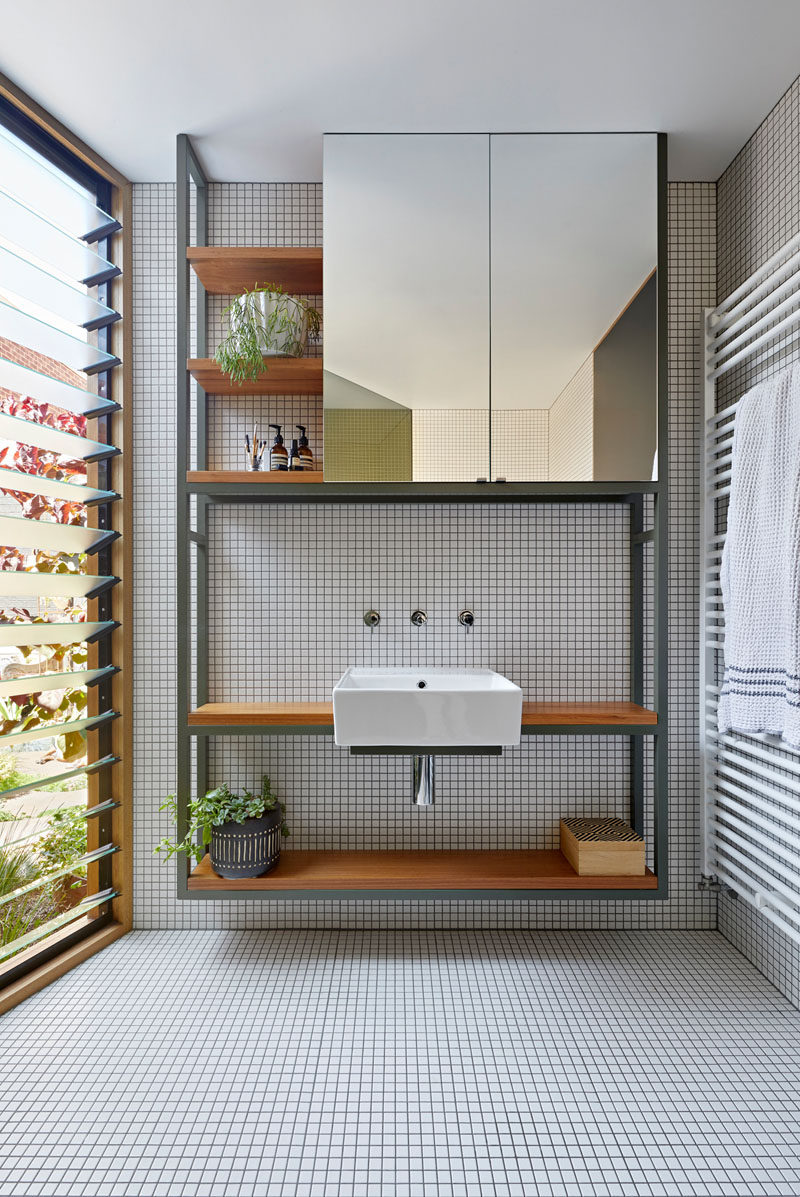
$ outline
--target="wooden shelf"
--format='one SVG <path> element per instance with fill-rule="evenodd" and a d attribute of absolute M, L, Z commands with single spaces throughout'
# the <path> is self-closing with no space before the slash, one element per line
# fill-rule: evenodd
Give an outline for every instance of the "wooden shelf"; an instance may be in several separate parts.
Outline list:
<path fill-rule="evenodd" d="M 220 395 L 272 395 L 295 394 L 314 396 L 322 396 L 322 357 L 271 357 L 264 360 L 268 363 L 267 372 L 254 381 L 248 380 L 240 384 L 233 381 L 223 374 L 214 359 L 189 359 L 186 366 L 194 380 L 208 393 Z"/>
<path fill-rule="evenodd" d="M 204 484 L 233 483 L 257 486 L 276 484 L 282 485 L 303 484 L 315 484 L 323 482 L 323 471 L 298 471 L 286 472 L 264 469 L 259 471 L 188 471 L 186 477 L 187 483 Z"/>
<path fill-rule="evenodd" d="M 219 877 L 212 869 L 207 854 L 191 873 L 188 882 L 188 890 L 281 892 L 295 890 L 536 890 L 655 890 L 658 880 L 649 869 L 643 876 L 579 876 L 559 850 L 433 851 L 423 850 L 401 851 L 282 851 L 280 863 L 274 871 L 260 878 L 230 880 Z"/>
<path fill-rule="evenodd" d="M 631 702 L 523 702 L 522 726 L 572 725 L 576 726 L 597 725 L 603 724 L 625 726 L 638 725 L 657 726 L 657 713 Z"/>
<path fill-rule="evenodd" d="M 189 726 L 224 725 L 278 727 L 287 725 L 302 726 L 302 725 L 333 728 L 332 702 L 266 702 L 262 703 L 206 703 L 189 713 Z"/>
<path fill-rule="evenodd" d="M 188 722 L 191 727 L 257 727 L 274 728 L 306 726 L 333 729 L 333 710 L 331 702 L 246 702 L 242 703 L 206 703 L 189 713 Z M 524 702 L 523 706 L 522 723 L 523 732 L 529 728 L 559 729 L 606 728 L 613 730 L 634 727 L 657 728 L 657 716 L 655 712 L 629 702 L 579 703 Z"/>
<path fill-rule="evenodd" d="M 207 292 L 217 294 L 235 294 L 259 285 L 276 284 L 291 294 L 307 294 L 316 295 L 322 293 L 322 248 L 226 247 L 189 247 L 186 252 L 188 261 Z"/>

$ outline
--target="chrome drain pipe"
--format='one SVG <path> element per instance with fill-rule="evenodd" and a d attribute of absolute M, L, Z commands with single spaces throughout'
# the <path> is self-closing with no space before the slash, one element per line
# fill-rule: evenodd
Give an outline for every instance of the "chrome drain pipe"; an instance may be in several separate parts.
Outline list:
<path fill-rule="evenodd" d="M 433 756 L 424 755 L 413 757 L 412 778 L 413 785 L 412 792 L 412 800 L 414 805 L 424 807 L 434 806 L 434 783 L 435 777 Z"/>

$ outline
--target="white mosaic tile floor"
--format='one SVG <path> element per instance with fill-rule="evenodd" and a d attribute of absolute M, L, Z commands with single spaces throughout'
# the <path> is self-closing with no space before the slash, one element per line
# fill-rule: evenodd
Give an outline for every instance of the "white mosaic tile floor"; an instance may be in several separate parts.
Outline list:
<path fill-rule="evenodd" d="M 346 932 L 285 931 L 135 932 L 0 1019 L 0 1194 L 4 1197 L 180 1197 L 485 1197 L 690 1195 L 800 1194 L 800 1014 L 715 932 Z"/>

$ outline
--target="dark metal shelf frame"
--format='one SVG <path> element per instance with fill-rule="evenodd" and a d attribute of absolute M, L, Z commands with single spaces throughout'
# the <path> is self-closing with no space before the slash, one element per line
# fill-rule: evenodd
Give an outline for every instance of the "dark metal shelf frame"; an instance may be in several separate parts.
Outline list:
<path fill-rule="evenodd" d="M 221 482 L 206 483 L 186 482 L 187 493 L 202 496 L 217 502 L 280 503 L 366 503 L 396 502 L 423 503 L 488 503 L 616 503 L 633 504 L 641 502 L 642 496 L 659 493 L 659 484 L 654 482 L 630 483 L 609 482 L 561 483 L 451 483 L 375 482 L 371 483 L 331 482 L 285 486 L 266 484 L 261 488 L 251 483 Z"/>
<path fill-rule="evenodd" d="M 188 795 L 193 784 L 201 793 L 208 788 L 210 736 L 273 735 L 332 735 L 330 727 L 226 725 L 189 726 L 189 706 L 208 702 L 208 508 L 216 503 L 618 503 L 628 506 L 629 515 L 631 626 L 630 639 L 630 701 L 644 705 L 645 673 L 645 546 L 652 543 L 654 583 L 652 635 L 654 655 L 654 703 L 658 718 L 657 725 L 557 725 L 523 728 L 523 735 L 626 735 L 630 743 L 630 822 L 641 835 L 645 833 L 645 736 L 653 736 L 653 868 L 659 881 L 656 889 L 482 890 L 303 890 L 278 892 L 188 890 L 189 863 L 178 860 L 177 897 L 187 900 L 298 900 L 323 899 L 443 900 L 655 901 L 668 897 L 667 709 L 668 495 L 668 434 L 666 328 L 667 314 L 667 135 L 658 133 L 658 290 L 657 363 L 658 419 L 657 482 L 509 483 L 324 483 L 255 489 L 251 483 L 188 483 L 192 411 L 196 412 L 196 470 L 208 468 L 207 398 L 185 367 L 190 356 L 207 356 L 207 294 L 196 280 L 196 341 L 191 355 L 189 341 L 191 269 L 186 252 L 190 245 L 207 245 L 208 211 L 208 180 L 187 134 L 177 138 L 177 366 L 179 383 L 177 425 L 177 575 L 178 579 L 177 680 L 177 794 Z M 196 594 L 190 586 L 190 545 L 196 548 Z M 192 630 L 194 625 L 196 672 L 195 694 L 191 694 Z M 195 237 L 191 240 L 191 184 L 195 185 Z M 182 837 L 188 825 L 186 809 L 180 808 L 177 834 Z M 645 528 L 646 496 L 652 496 L 652 527 Z M 195 503 L 194 528 L 191 519 L 191 502 Z"/>

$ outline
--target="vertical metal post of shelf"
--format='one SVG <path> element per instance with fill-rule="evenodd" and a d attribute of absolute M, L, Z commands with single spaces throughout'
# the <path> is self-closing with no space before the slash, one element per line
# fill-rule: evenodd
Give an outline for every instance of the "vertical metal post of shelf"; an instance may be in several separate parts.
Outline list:
<path fill-rule="evenodd" d="M 660 897 L 668 897 L 668 858 L 669 836 L 668 807 L 668 677 L 669 655 L 668 622 L 669 578 L 668 533 L 669 471 L 668 437 L 669 433 L 667 333 L 668 292 L 667 287 L 668 226 L 667 137 L 662 132 L 657 139 L 658 206 L 657 337 L 657 384 L 658 406 L 657 433 L 657 470 L 658 488 L 654 498 L 654 693 L 658 724 L 654 747 L 654 863 Z"/>
<path fill-rule="evenodd" d="M 177 284 L 176 323 L 177 380 L 176 413 L 176 534 L 177 702 L 177 757 L 178 837 L 185 835 L 188 824 L 187 804 L 190 796 L 192 780 L 191 738 L 188 723 L 191 695 L 192 592 L 190 569 L 190 500 L 186 481 L 190 451 L 192 384 L 187 368 L 189 353 L 190 271 L 186 252 L 190 242 L 190 188 L 192 178 L 199 192 L 205 193 L 206 180 L 193 151 L 189 137 L 182 133 L 177 139 L 176 219 L 176 262 Z M 187 898 L 188 863 L 178 859 L 177 896 Z M 205 203 L 198 206 L 205 216 Z M 205 322 L 203 318 L 203 333 L 205 337 Z"/>
<path fill-rule="evenodd" d="M 198 494 L 195 498 L 196 508 L 196 699 L 198 706 L 207 702 L 209 697 L 208 611 L 209 607 L 208 538 L 208 497 Z M 195 383 L 196 443 L 197 469 L 204 470 L 208 468 L 208 420 L 206 392 Z M 193 165 L 190 157 L 190 166 L 196 187 L 196 245 L 208 244 L 208 182 L 195 161 Z M 208 349 L 208 306 L 206 289 L 198 278 L 196 284 L 196 357 L 205 359 Z M 194 737 L 197 793 L 203 795 L 208 789 L 209 736 Z"/>
<path fill-rule="evenodd" d="M 640 493 L 631 496 L 629 507 L 630 553 L 630 685 L 631 701 L 644 706 L 644 548 L 644 496 Z M 630 736 L 630 824 L 638 834 L 644 836 L 644 737 L 639 735 Z"/>

